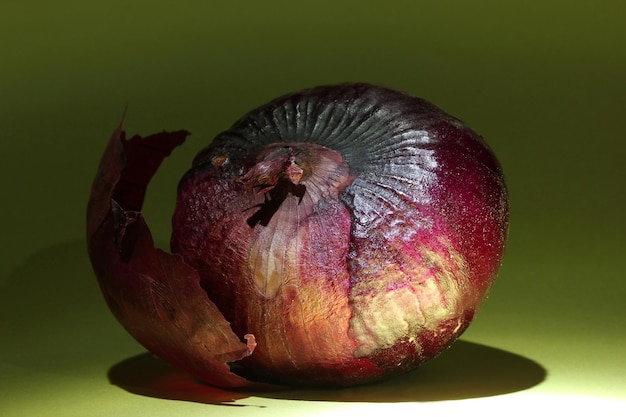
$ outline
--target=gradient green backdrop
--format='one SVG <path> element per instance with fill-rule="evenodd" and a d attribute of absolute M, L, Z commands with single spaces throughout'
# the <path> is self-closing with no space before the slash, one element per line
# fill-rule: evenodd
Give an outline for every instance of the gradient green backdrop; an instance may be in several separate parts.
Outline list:
<path fill-rule="evenodd" d="M 85 416 L 330 415 L 367 410 L 425 415 L 455 410 L 501 415 L 505 410 L 544 409 L 545 405 L 619 415 L 626 409 L 625 207 L 626 3 L 618 1 L 382 1 L 80 1 L 3 1 L 0 7 L 0 243 L 0 416 Z M 166 248 L 176 183 L 196 152 L 248 110 L 280 94 L 315 85 L 344 81 L 367 81 L 401 89 L 430 100 L 480 131 L 503 163 L 511 199 L 510 237 L 502 271 L 486 303 L 460 344 L 411 377 L 379 386 L 336 392 L 301 391 L 276 395 L 237 395 L 187 386 L 183 375 L 176 375 L 180 401 L 167 400 L 162 388 L 144 395 L 119 387 L 115 375 L 132 385 L 132 375 L 163 364 L 149 358 L 113 319 L 100 296 L 84 250 L 84 213 L 90 182 L 106 141 L 128 106 L 125 128 L 131 134 L 149 134 L 165 129 L 188 129 L 193 135 L 162 167 L 148 193 L 145 214 L 158 242 Z M 233 407 L 202 403 L 236 399 Z M 133 391 L 146 390 L 147 373 Z"/>

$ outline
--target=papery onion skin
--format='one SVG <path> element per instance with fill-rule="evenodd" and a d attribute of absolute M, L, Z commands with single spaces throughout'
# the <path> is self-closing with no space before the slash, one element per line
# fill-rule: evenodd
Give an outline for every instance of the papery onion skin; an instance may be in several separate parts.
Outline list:
<path fill-rule="evenodd" d="M 150 232 L 140 211 L 142 207 L 147 185 L 165 157 L 185 140 L 187 131 L 163 132 L 145 137 L 135 136 L 127 140 L 120 124 L 109 140 L 93 182 L 87 209 L 87 246 L 90 260 L 106 302 L 117 319 L 132 336 L 152 353 L 208 383 L 224 388 L 277 388 L 266 384 L 257 384 L 231 372 L 227 363 L 236 361 L 252 353 L 255 344 L 253 335 L 235 335 L 228 323 L 200 286 L 198 273 L 178 255 L 170 254 L 155 247 Z"/>
<path fill-rule="evenodd" d="M 253 379 L 287 384 L 324 385 L 349 385 L 373 381 L 410 370 L 444 350 L 466 329 L 486 295 L 500 265 L 508 230 L 508 199 L 502 169 L 483 139 L 465 124 L 426 101 L 397 91 L 365 83 L 318 87 L 279 98 L 249 113 L 200 152 L 179 186 L 177 207 L 173 217 L 172 249 L 199 273 L 202 286 L 237 334 L 254 334 L 258 345 L 253 354 L 239 361 L 241 374 Z"/>

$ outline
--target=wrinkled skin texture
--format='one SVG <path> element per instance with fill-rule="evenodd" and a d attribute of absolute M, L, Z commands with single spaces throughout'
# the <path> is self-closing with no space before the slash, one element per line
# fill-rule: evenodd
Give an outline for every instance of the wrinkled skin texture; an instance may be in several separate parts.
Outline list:
<path fill-rule="evenodd" d="M 159 293 L 162 299 L 143 307 L 155 291 L 147 286 L 136 291 L 133 283 L 147 273 L 127 274 L 128 263 L 142 264 L 140 257 L 153 257 L 151 246 L 129 257 L 125 248 L 138 241 L 124 224 L 135 224 L 144 194 L 130 191 L 122 193 L 130 205 L 126 207 L 114 185 L 105 223 L 89 230 L 92 260 L 109 305 L 125 327 L 151 351 L 209 383 L 224 387 L 246 386 L 245 379 L 283 384 L 348 385 L 369 382 L 410 370 L 444 350 L 466 329 L 496 276 L 504 249 L 508 223 L 508 201 L 501 168 L 482 138 L 462 123 L 426 101 L 396 91 L 364 84 L 350 84 L 312 89 L 282 97 L 249 113 L 200 152 L 179 185 L 177 206 L 173 218 L 172 255 L 157 251 L 159 257 L 175 263 L 187 272 L 175 279 L 158 277 L 166 268 L 148 268 L 153 280 L 169 282 Z M 165 318 L 159 307 L 171 297 L 178 300 Z M 102 270 L 109 257 L 114 257 L 113 271 Z M 180 333 L 169 340 L 167 335 L 174 327 Z M 224 362 L 238 362 L 231 373 Z M 196 349 L 202 337 L 205 349 Z M 141 180 L 143 190 L 150 177 Z M 106 193 L 97 200 L 106 203 Z"/>
<path fill-rule="evenodd" d="M 351 384 L 405 371 L 439 353 L 464 331 L 488 289 L 500 263 L 507 227 L 507 200 L 500 166 L 480 137 L 464 125 L 427 102 L 394 91 L 360 84 L 316 89 L 283 97 L 247 115 L 200 153 L 179 187 L 179 200 L 173 223 L 172 251 L 179 253 L 200 273 L 203 286 L 237 333 L 253 333 L 259 345 L 254 354 L 240 362 L 251 373 L 285 383 Z M 299 172 L 295 182 L 290 171 Z"/>

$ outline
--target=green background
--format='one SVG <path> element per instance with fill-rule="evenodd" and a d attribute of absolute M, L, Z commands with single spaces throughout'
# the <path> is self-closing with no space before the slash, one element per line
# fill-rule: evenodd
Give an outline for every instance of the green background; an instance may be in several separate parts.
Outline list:
<path fill-rule="evenodd" d="M 624 188 L 626 81 L 626 3 L 618 1 L 438 1 L 316 1 L 211 2 L 205 1 L 4 1 L 0 7 L 1 260 L 0 265 L 0 416 L 78 416 L 335 415 L 351 412 L 458 412 L 501 415 L 502 410 L 545 409 L 545 405 L 610 414 L 626 408 L 626 310 Z M 503 267 L 490 296 L 460 343 L 421 370 L 388 383 L 340 391 L 296 391 L 273 394 L 240 395 L 200 387 L 148 356 L 117 324 L 101 298 L 84 249 L 84 214 L 90 183 L 106 141 L 128 107 L 125 128 L 130 135 L 186 128 L 193 136 L 165 162 L 149 190 L 144 213 L 158 242 L 166 247 L 176 185 L 195 153 L 245 112 L 278 95 L 305 87 L 345 81 L 365 81 L 397 88 L 428 99 L 471 125 L 485 137 L 505 167 L 511 199 L 510 236 Z"/>

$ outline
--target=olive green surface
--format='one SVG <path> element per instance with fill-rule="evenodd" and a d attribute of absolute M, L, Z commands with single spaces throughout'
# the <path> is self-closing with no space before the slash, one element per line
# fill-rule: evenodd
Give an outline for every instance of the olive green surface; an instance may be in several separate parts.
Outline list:
<path fill-rule="evenodd" d="M 626 3 L 615 1 L 467 1 L 420 2 L 416 1 L 219 2 L 197 1 L 5 1 L 0 6 L 1 261 L 0 266 L 0 416 L 220 416 L 342 415 L 367 412 L 377 413 L 501 415 L 556 406 L 559 410 L 621 416 L 626 408 L 626 338 L 625 209 Z M 102 299 L 85 253 L 84 214 L 91 180 L 105 143 L 127 108 L 125 127 L 129 134 L 149 134 L 165 129 L 188 129 L 193 136 L 165 162 L 149 190 L 144 213 L 160 245 L 166 248 L 177 183 L 195 153 L 245 112 L 278 95 L 305 87 L 345 81 L 366 81 L 400 89 L 428 99 L 463 120 L 484 135 L 505 168 L 511 200 L 510 237 L 502 270 L 485 304 L 460 342 L 439 358 L 409 375 L 380 384 L 343 390 L 294 390 L 277 393 L 231 393 L 202 386 L 148 355 L 115 321 Z"/>

